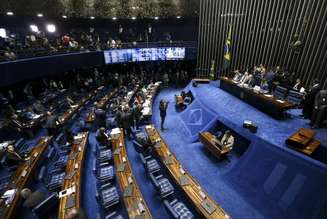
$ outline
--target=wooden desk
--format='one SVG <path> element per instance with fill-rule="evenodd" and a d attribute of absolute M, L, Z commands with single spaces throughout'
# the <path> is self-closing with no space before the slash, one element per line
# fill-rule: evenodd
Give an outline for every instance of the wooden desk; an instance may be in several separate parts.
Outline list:
<path fill-rule="evenodd" d="M 21 200 L 20 193 L 22 189 L 28 187 L 28 182 L 32 177 L 35 173 L 35 171 L 41 159 L 43 154 L 46 150 L 50 142 L 52 137 L 43 137 L 39 142 L 31 151 L 29 155 L 29 160 L 21 164 L 11 177 L 10 181 L 7 187 L 4 191 L 12 189 L 16 189 L 17 190 L 14 195 L 14 197 L 10 204 L 6 205 L 4 201 L 1 199 L 0 207 L 1 211 L 0 218 L 5 219 L 14 218 L 16 209 L 19 204 Z"/>
<path fill-rule="evenodd" d="M 95 90 L 87 95 L 87 96 L 81 99 L 77 104 L 77 106 L 69 109 L 61 116 L 58 119 L 59 124 L 57 125 L 58 127 L 64 124 L 77 112 L 78 112 L 85 103 L 94 96 L 95 96 L 98 91 L 98 89 Z"/>
<path fill-rule="evenodd" d="M 315 131 L 311 129 L 302 128 L 300 129 L 292 135 L 286 140 L 286 144 L 291 148 L 307 155 L 312 155 L 315 150 L 320 146 L 321 142 L 318 140 L 314 139 L 315 135 Z"/>
<path fill-rule="evenodd" d="M 219 159 L 220 159 L 231 151 L 231 149 L 229 148 L 225 148 L 221 150 L 218 146 L 217 147 L 214 141 L 217 141 L 216 137 L 209 132 L 202 132 L 204 133 L 199 133 L 199 138 L 200 142 L 204 145 L 206 149 L 210 151 L 213 155 Z"/>
<path fill-rule="evenodd" d="M 111 91 L 106 95 L 97 103 L 96 107 L 99 108 L 104 108 L 107 102 L 117 93 L 117 89 L 113 90 L 115 91 Z"/>
<path fill-rule="evenodd" d="M 221 77 L 220 80 L 220 87 L 223 91 L 224 90 L 249 104 L 274 118 L 279 119 L 283 119 L 284 117 L 284 111 L 285 111 L 294 107 L 295 107 L 295 105 L 285 100 L 283 102 L 274 98 L 273 96 L 268 96 L 264 94 L 260 93 L 256 93 L 251 89 L 246 88 L 242 87 L 239 86 L 230 79 L 229 79 L 225 77 Z"/>
<path fill-rule="evenodd" d="M 206 191 L 204 191 L 194 178 L 185 170 L 172 152 L 170 152 L 169 148 L 159 134 L 157 130 L 153 125 L 148 125 L 150 126 L 146 126 L 146 131 L 152 143 L 158 142 L 154 147 L 157 154 L 160 159 L 177 184 L 188 198 L 200 215 L 205 218 L 226 219 L 231 218 L 209 195 Z M 182 186 L 180 183 L 180 179 L 183 175 L 190 182 L 186 185 Z M 210 214 L 203 206 L 206 202 L 212 206 L 213 211 Z"/>
<path fill-rule="evenodd" d="M 193 81 L 198 83 L 201 84 L 206 84 L 210 83 L 210 80 L 208 79 L 194 78 Z"/>
<path fill-rule="evenodd" d="M 74 144 L 72 145 L 72 149 L 69 156 L 69 159 L 66 166 L 65 172 L 67 176 L 74 173 L 71 178 L 66 178 L 62 187 L 62 190 L 65 190 L 75 186 L 75 192 L 60 199 L 58 219 L 64 219 L 66 214 L 70 209 L 74 208 L 78 209 L 81 205 L 81 182 L 83 166 L 84 162 L 85 152 L 87 148 L 88 136 L 88 132 L 83 132 L 78 135 L 82 137 L 78 140 L 75 140 Z M 74 205 L 69 207 L 65 207 L 69 199 L 74 200 Z"/>
<path fill-rule="evenodd" d="M 118 183 L 123 194 L 124 203 L 130 219 L 134 219 L 139 215 L 143 215 L 147 219 L 151 219 L 152 216 L 143 197 L 136 180 L 133 174 L 131 166 L 129 162 L 125 146 L 123 130 L 121 130 L 120 136 L 116 139 L 112 139 L 113 147 L 113 151 L 114 161 Z M 117 171 L 118 166 L 122 165 L 124 162 L 125 166 L 124 170 L 120 172 Z M 124 196 L 125 191 L 130 189 L 132 190 L 131 196 Z M 138 205 L 139 203 L 142 204 L 145 210 L 144 212 L 140 212 Z"/>

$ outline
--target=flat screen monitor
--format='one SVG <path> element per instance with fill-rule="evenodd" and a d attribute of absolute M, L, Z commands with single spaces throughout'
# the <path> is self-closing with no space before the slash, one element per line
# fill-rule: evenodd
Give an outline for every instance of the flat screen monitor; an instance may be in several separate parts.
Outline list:
<path fill-rule="evenodd" d="M 181 47 L 165 47 L 163 48 L 146 48 L 124 49 L 116 49 L 104 51 L 105 63 L 108 64 L 116 63 L 133 62 L 153 61 L 164 60 L 181 60 L 185 58 L 185 48 Z"/>

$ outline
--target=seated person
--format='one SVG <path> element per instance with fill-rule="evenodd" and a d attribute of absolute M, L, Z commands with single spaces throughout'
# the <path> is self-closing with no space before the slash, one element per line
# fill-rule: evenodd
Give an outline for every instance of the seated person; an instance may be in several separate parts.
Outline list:
<path fill-rule="evenodd" d="M 74 136 L 71 130 L 67 129 L 65 131 L 65 138 L 67 143 L 71 145 L 74 144 Z"/>
<path fill-rule="evenodd" d="M 34 118 L 38 116 L 38 114 L 36 114 L 33 110 L 31 106 L 30 105 L 27 109 L 27 111 L 22 114 L 23 121 L 24 120 L 29 121 L 34 119 Z"/>
<path fill-rule="evenodd" d="M 6 148 L 7 161 L 8 165 L 13 165 L 18 164 L 25 161 L 15 150 L 14 146 L 10 145 Z"/>
<path fill-rule="evenodd" d="M 76 209 L 77 208 L 73 208 L 69 210 L 68 210 L 66 214 L 65 215 L 65 219 L 87 219 L 87 218 L 86 214 L 82 208 Z"/>
<path fill-rule="evenodd" d="M 33 109 L 35 112 L 40 114 L 45 112 L 46 109 L 45 108 L 42 104 L 41 101 L 37 100 L 33 103 Z"/>
<path fill-rule="evenodd" d="M 220 137 L 218 137 L 215 139 L 213 139 L 214 143 L 222 150 L 230 149 L 230 151 L 233 147 L 234 143 L 234 138 L 230 131 L 231 130 L 226 130 L 224 134 L 220 140 Z"/>
<path fill-rule="evenodd" d="M 46 122 L 44 126 L 47 130 L 49 135 L 54 135 L 56 131 L 57 125 L 57 118 L 58 120 L 57 116 L 53 115 L 49 110 L 47 113 Z"/>
<path fill-rule="evenodd" d="M 239 82 L 241 80 L 242 76 L 242 74 L 238 71 L 240 70 L 237 70 L 234 72 L 235 74 L 233 78 L 233 81 Z"/>
<path fill-rule="evenodd" d="M 24 207 L 32 209 L 38 205 L 43 201 L 45 200 L 46 196 L 43 192 L 39 191 L 38 190 L 32 193 L 32 192 L 29 188 L 25 188 L 21 190 L 20 194 L 23 200 L 23 205 Z"/>
<path fill-rule="evenodd" d="M 191 91 L 190 90 L 186 93 L 186 97 L 189 97 L 190 99 L 190 104 L 194 99 L 194 97 Z"/>
<path fill-rule="evenodd" d="M 109 137 L 106 132 L 106 129 L 103 127 L 102 127 L 98 129 L 96 134 L 96 138 L 98 142 L 102 145 L 107 145 L 109 142 Z"/>

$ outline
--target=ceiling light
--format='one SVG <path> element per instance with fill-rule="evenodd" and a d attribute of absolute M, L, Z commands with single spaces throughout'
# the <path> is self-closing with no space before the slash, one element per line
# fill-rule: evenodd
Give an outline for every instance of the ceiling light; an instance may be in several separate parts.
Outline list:
<path fill-rule="evenodd" d="M 12 16 L 15 14 L 13 12 L 9 11 L 5 13 L 7 14 L 5 15 Z"/>
<path fill-rule="evenodd" d="M 38 12 L 37 17 L 43 17 L 43 14 L 39 13 Z"/>
<path fill-rule="evenodd" d="M 92 19 L 92 20 L 96 18 L 93 16 L 91 16 L 90 19 Z"/>
<path fill-rule="evenodd" d="M 46 28 L 49 33 L 53 33 L 56 32 L 56 26 L 53 24 L 48 24 L 46 27 Z"/>
<path fill-rule="evenodd" d="M 67 16 L 65 15 L 63 15 L 62 18 L 67 19 Z"/>
<path fill-rule="evenodd" d="M 156 16 L 156 17 L 153 18 L 156 20 L 158 20 L 160 18 Z"/>
<path fill-rule="evenodd" d="M 182 16 L 177 16 L 177 19 L 180 19 L 181 17 Z"/>
<path fill-rule="evenodd" d="M 117 17 L 114 17 L 111 19 L 116 20 L 117 20 Z"/>
<path fill-rule="evenodd" d="M 7 36 L 5 28 L 0 28 L 0 37 L 5 38 L 7 38 Z"/>
<path fill-rule="evenodd" d="M 135 20 L 136 20 L 136 17 L 134 16 L 130 19 Z"/>
<path fill-rule="evenodd" d="M 32 32 L 39 32 L 38 26 L 34 25 L 30 25 L 30 28 Z"/>

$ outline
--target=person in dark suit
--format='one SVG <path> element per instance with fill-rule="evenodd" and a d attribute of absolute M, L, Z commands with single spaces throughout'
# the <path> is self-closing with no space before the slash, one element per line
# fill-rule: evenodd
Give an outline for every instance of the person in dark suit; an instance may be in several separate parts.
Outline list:
<path fill-rule="evenodd" d="M 310 91 L 306 94 L 304 99 L 302 103 L 303 107 L 303 109 L 302 113 L 304 118 L 307 119 L 311 119 L 314 107 L 315 98 L 317 94 L 320 90 L 320 86 L 319 81 L 318 79 L 314 79 L 313 84 L 309 90 Z"/>
<path fill-rule="evenodd" d="M 21 156 L 21 155 L 16 152 L 14 147 L 11 145 L 9 145 L 6 150 L 7 154 L 6 152 L 6 163 L 11 166 L 12 165 L 20 164 L 21 163 L 25 161 Z"/>
<path fill-rule="evenodd" d="M 38 190 L 32 193 L 31 189 L 25 188 L 21 190 L 20 194 L 24 201 L 23 204 L 23 206 L 27 208 L 32 209 L 38 205 L 43 201 L 46 199 L 46 195 L 42 192 Z"/>
<path fill-rule="evenodd" d="M 326 119 L 327 103 L 327 90 L 322 90 L 318 92 L 315 98 L 314 106 L 314 110 L 311 118 L 311 122 L 310 124 L 312 128 L 319 128 L 321 124 L 322 124 L 324 119 Z"/>
<path fill-rule="evenodd" d="M 49 135 L 53 135 L 55 134 L 57 129 L 57 125 L 56 123 L 58 118 L 49 111 L 48 110 L 47 115 L 46 122 L 44 126 L 47 130 Z"/>
<path fill-rule="evenodd" d="M 131 131 L 132 120 L 132 116 L 130 112 L 129 113 L 129 108 L 126 106 L 124 109 L 122 114 L 121 115 L 121 123 L 123 130 L 124 128 L 125 135 L 126 135 L 128 139 L 130 139 Z"/>
<path fill-rule="evenodd" d="M 161 129 L 163 132 L 164 128 L 164 124 L 166 116 L 166 111 L 168 106 L 168 102 L 163 100 L 161 100 L 160 103 L 159 107 L 161 120 Z"/>
<path fill-rule="evenodd" d="M 97 129 L 96 137 L 97 141 L 102 145 L 107 145 L 109 142 L 109 138 L 107 134 L 106 133 L 106 129 L 103 127 L 101 127 L 101 129 L 100 127 L 98 131 Z"/>

